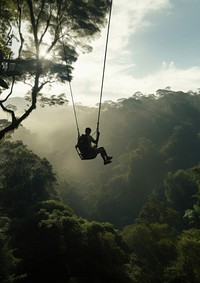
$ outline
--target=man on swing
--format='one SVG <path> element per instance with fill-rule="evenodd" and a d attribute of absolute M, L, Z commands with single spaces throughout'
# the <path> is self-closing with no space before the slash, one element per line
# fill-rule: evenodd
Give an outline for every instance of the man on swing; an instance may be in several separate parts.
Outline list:
<path fill-rule="evenodd" d="M 96 140 L 90 135 L 91 133 L 91 128 L 87 127 L 85 130 L 85 134 L 81 135 L 81 137 L 79 138 L 77 146 L 78 146 L 83 157 L 83 159 L 92 159 L 96 158 L 97 155 L 100 154 L 104 162 L 104 165 L 111 163 L 111 161 L 112 157 L 107 155 L 107 153 L 104 147 L 97 147 L 98 142 L 100 133 L 98 131 Z M 94 147 L 92 144 L 92 143 L 96 145 Z"/>

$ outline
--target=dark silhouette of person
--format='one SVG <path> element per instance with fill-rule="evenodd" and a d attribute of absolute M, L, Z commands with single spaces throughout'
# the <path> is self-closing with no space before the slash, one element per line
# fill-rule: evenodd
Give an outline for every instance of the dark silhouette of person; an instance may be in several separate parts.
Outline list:
<path fill-rule="evenodd" d="M 97 147 L 98 142 L 99 138 L 100 132 L 97 132 L 97 136 L 96 140 L 90 135 L 91 133 L 91 128 L 87 127 L 85 130 L 85 134 L 82 134 L 79 139 L 77 145 L 83 157 L 83 159 L 92 159 L 96 158 L 97 155 L 100 154 L 104 162 L 104 165 L 111 163 L 112 156 L 108 156 L 106 150 L 105 151 L 104 147 Z M 91 145 L 94 144 L 95 144 L 95 146 Z"/>

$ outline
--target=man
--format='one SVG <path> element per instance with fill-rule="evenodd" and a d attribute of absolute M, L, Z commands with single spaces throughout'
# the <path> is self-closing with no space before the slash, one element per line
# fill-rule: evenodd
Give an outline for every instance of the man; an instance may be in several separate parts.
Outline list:
<path fill-rule="evenodd" d="M 112 157 L 107 155 L 106 150 L 105 151 L 104 147 L 97 147 L 98 142 L 100 133 L 98 131 L 96 140 L 90 135 L 91 133 L 91 128 L 87 127 L 85 130 L 85 134 L 81 135 L 81 136 L 78 141 L 78 143 L 77 145 L 83 157 L 83 159 L 91 159 L 96 158 L 97 155 L 100 154 L 104 162 L 104 165 L 111 163 L 111 161 Z M 91 145 L 94 144 L 95 144 L 95 146 Z"/>

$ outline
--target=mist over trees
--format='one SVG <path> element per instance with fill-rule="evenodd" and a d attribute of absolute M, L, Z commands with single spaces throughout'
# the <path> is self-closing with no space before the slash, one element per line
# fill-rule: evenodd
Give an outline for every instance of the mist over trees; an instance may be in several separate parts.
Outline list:
<path fill-rule="evenodd" d="M 148 96 L 138 93 L 127 99 L 121 99 L 116 102 L 108 101 L 103 104 L 102 110 L 100 143 L 114 156 L 113 161 L 109 166 L 104 166 L 99 155 L 94 161 L 81 161 L 74 148 L 77 136 L 73 113 L 70 105 L 54 108 L 39 109 L 8 140 L 1 143 L 0 158 L 1 162 L 0 187 L 1 231 L 0 236 L 1 248 L 0 252 L 3 263 L 0 268 L 1 282 L 34 282 L 40 280 L 47 282 L 153 282 L 164 282 L 168 283 L 179 282 L 199 282 L 200 278 L 199 268 L 200 260 L 200 235 L 199 231 L 200 219 L 200 175 L 199 152 L 200 144 L 199 133 L 200 93 L 173 91 L 168 88 Z M 77 105 L 77 111 L 82 131 L 87 126 L 95 127 L 97 108 Z"/>
<path fill-rule="evenodd" d="M 100 156 L 92 161 L 81 161 L 75 151 L 77 136 L 73 112 L 69 106 L 53 109 L 37 110 L 33 120 L 29 119 L 24 126 L 30 129 L 31 133 L 22 128 L 15 132 L 13 139 L 22 139 L 35 152 L 41 156 L 45 156 L 52 164 L 56 173 L 64 184 L 64 192 L 66 199 L 78 198 L 75 202 L 77 207 L 77 213 L 83 205 L 87 218 L 90 214 L 96 220 L 110 221 L 120 227 L 130 223 L 138 214 L 141 208 L 152 193 L 156 194 L 163 198 L 167 198 L 170 203 L 176 207 L 180 206 L 179 210 L 184 210 L 189 203 L 190 197 L 195 194 L 196 190 L 191 172 L 197 170 L 200 156 L 199 149 L 199 97 L 198 93 L 175 92 L 171 90 L 160 90 L 154 95 L 147 96 L 137 93 L 127 99 L 122 99 L 116 102 L 110 101 L 105 102 L 102 107 L 100 145 L 104 146 L 110 154 L 114 156 L 113 163 L 109 166 L 103 166 Z M 77 112 L 81 131 L 87 126 L 91 126 L 95 132 L 97 111 L 96 107 L 77 106 Z M 183 192 L 182 183 L 189 188 Z M 87 211 L 88 205 L 93 207 L 91 212 Z M 66 185 L 72 195 L 66 193 Z M 53 111 L 53 115 L 49 115 L 50 111 Z M 45 120 L 47 114 L 49 119 Z"/>

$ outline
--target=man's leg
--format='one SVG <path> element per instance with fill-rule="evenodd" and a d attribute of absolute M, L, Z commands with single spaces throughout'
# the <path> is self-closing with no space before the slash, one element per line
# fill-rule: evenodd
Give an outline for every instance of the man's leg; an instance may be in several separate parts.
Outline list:
<path fill-rule="evenodd" d="M 107 154 L 106 149 L 105 151 L 104 147 L 100 147 L 96 149 L 97 154 L 99 154 L 100 153 L 103 160 L 104 160 L 104 164 L 107 164 L 112 162 L 110 161 L 112 158 L 113 157 L 109 157 Z"/>

